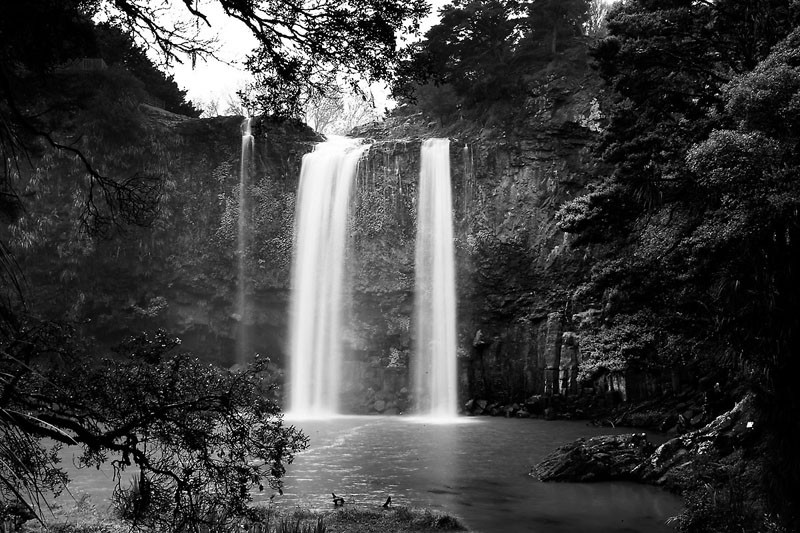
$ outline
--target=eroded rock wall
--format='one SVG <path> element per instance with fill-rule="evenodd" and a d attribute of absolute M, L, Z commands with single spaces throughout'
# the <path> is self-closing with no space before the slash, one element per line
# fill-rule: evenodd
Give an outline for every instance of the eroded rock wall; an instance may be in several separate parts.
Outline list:
<path fill-rule="evenodd" d="M 522 402 L 534 394 L 577 393 L 576 370 L 581 358 L 571 292 L 590 262 L 588 250 L 575 248 L 553 220 L 557 207 L 580 192 L 593 161 L 589 150 L 597 135 L 592 118 L 594 85 L 541 93 L 530 101 L 522 123 L 509 128 L 465 122 L 444 127 L 417 116 L 397 116 L 359 133 L 372 145 L 359 170 L 352 206 L 352 248 L 348 273 L 353 295 L 346 314 L 346 405 L 354 412 L 401 412 L 412 400 L 407 371 L 413 345 L 414 246 L 420 143 L 427 137 L 450 137 L 457 276 L 459 384 L 462 403 L 471 398 L 504 403 Z M 117 160 L 118 167 L 136 168 L 142 161 L 159 168 L 166 180 L 161 215 L 152 228 L 132 230 L 93 242 L 71 258 L 70 275 L 60 276 L 53 290 L 53 273 L 41 266 L 30 269 L 40 292 L 39 304 L 53 316 L 70 318 L 108 345 L 140 329 L 162 327 L 182 338 L 184 347 L 209 360 L 232 365 L 236 335 L 243 321 L 254 351 L 271 356 L 279 373 L 286 366 L 289 284 L 296 190 L 302 157 L 320 137 L 298 124 L 261 119 L 255 124 L 255 156 L 246 190 L 251 207 L 246 268 L 247 311 L 240 315 L 235 307 L 241 117 L 192 120 L 144 111 L 151 148 Z M 46 246 L 26 253 L 29 264 L 37 264 Z M 63 236 L 50 235 L 54 247 Z M 47 301 L 54 290 L 63 297 Z"/>
<path fill-rule="evenodd" d="M 443 135 L 451 139 L 451 165 L 457 274 L 459 383 L 461 400 L 484 399 L 491 403 L 521 402 L 535 394 L 573 394 L 578 392 L 579 336 L 574 332 L 572 290 L 590 263 L 586 249 L 573 249 L 568 236 L 556 227 L 554 216 L 559 206 L 584 188 L 586 174 L 593 162 L 589 149 L 597 134 L 585 120 L 592 107 L 588 92 L 570 103 L 574 111 L 533 120 L 530 128 L 516 128 L 514 133 L 468 125 L 447 130 L 417 115 L 394 117 L 378 127 L 365 128 L 359 133 L 374 142 L 360 172 L 353 221 L 354 338 L 374 341 L 352 346 L 353 364 L 393 370 L 391 374 L 398 398 L 408 389 L 407 364 L 413 348 L 413 273 L 417 183 L 421 140 Z M 386 383 L 378 380 L 364 386 L 387 397 Z M 357 410 L 373 410 L 374 401 L 358 405 Z"/>

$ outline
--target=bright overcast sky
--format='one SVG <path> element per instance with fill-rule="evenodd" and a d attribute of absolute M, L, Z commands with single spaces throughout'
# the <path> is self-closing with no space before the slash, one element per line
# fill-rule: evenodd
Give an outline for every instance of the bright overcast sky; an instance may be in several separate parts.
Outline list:
<path fill-rule="evenodd" d="M 237 90 L 243 87 L 250 78 L 243 65 L 246 56 L 257 44 L 255 39 L 246 27 L 238 21 L 226 17 L 216 2 L 206 2 L 205 10 L 212 25 L 207 34 L 218 36 L 219 57 L 222 61 L 211 59 L 204 61 L 199 60 L 193 69 L 189 61 L 175 65 L 170 70 L 179 86 L 187 91 L 188 99 L 201 106 L 206 103 L 214 101 L 219 102 L 219 111 L 224 111 L 230 97 L 234 96 Z M 449 0 L 430 0 L 433 6 L 432 13 L 422 24 L 425 30 L 437 21 L 439 8 L 446 4 Z"/>
<path fill-rule="evenodd" d="M 238 89 L 242 88 L 250 77 L 244 69 L 243 63 L 248 53 L 255 48 L 257 41 L 246 27 L 239 21 L 226 17 L 218 3 L 213 2 L 204 7 L 204 11 L 208 16 L 212 26 L 208 30 L 208 35 L 218 37 L 218 59 L 198 60 L 193 69 L 190 61 L 185 60 L 183 64 L 174 65 L 171 72 L 179 86 L 187 91 L 188 99 L 198 104 L 214 101 L 221 101 L 220 107 L 224 109 L 229 95 L 234 95 Z"/>

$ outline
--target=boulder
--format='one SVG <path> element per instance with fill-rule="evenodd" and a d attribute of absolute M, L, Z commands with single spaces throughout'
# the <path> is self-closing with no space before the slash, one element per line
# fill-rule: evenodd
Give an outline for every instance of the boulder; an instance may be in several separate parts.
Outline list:
<path fill-rule="evenodd" d="M 579 439 L 569 444 L 559 447 L 531 470 L 531 474 L 543 481 L 569 481 L 576 482 L 622 480 L 638 480 L 641 465 L 648 460 L 654 448 L 644 433 L 608 435 Z"/>
<path fill-rule="evenodd" d="M 623 480 L 651 483 L 679 491 L 687 487 L 691 480 L 691 471 L 696 460 L 705 455 L 724 457 L 747 446 L 750 440 L 756 438 L 759 424 L 754 405 L 754 398 L 750 393 L 736 404 L 733 409 L 719 416 L 703 428 L 677 436 L 655 449 L 649 442 L 645 434 L 640 433 L 582 438 L 560 447 L 531 469 L 530 473 L 543 481 L 570 481 L 577 482 Z"/>
<path fill-rule="evenodd" d="M 718 456 L 723 457 L 746 444 L 747 439 L 753 437 L 758 429 L 753 394 L 748 394 L 729 411 L 719 416 L 702 428 L 678 436 L 659 446 L 642 466 L 639 473 L 643 481 L 680 489 L 683 477 L 681 471 L 692 464 L 699 456 L 713 453 Z"/>
<path fill-rule="evenodd" d="M 526 406 L 526 410 L 531 413 L 539 415 L 543 413 L 546 406 L 546 402 L 540 394 L 532 396 L 525 402 Z"/>

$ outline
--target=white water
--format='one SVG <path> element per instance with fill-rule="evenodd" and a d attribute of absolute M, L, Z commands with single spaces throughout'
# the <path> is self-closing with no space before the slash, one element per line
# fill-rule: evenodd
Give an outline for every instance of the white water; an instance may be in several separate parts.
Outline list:
<path fill-rule="evenodd" d="M 414 379 L 414 395 L 417 414 L 439 418 L 453 417 L 457 415 L 456 369 L 456 304 L 449 150 L 449 139 L 429 139 L 423 143 L 421 151 L 421 164 L 417 213 L 415 309 L 416 354 L 411 363 Z"/>
<path fill-rule="evenodd" d="M 342 138 L 333 138 L 316 146 L 314 151 L 304 156 L 302 165 L 295 218 L 295 238 L 293 262 L 290 337 L 290 381 L 289 414 L 296 418 L 310 418 L 330 416 L 339 412 L 339 397 L 341 385 L 342 347 L 342 316 L 344 312 L 345 261 L 348 237 L 347 227 L 351 190 L 360 157 L 368 147 L 357 140 Z"/>
<path fill-rule="evenodd" d="M 241 125 L 242 133 L 242 144 L 240 170 L 239 207 L 237 247 L 237 281 L 236 314 L 238 321 L 236 340 L 236 362 L 240 364 L 246 363 L 251 354 L 251 349 L 247 329 L 248 318 L 246 288 L 246 256 L 249 238 L 247 230 L 249 214 L 249 206 L 247 200 L 247 188 L 249 181 L 249 171 L 252 163 L 253 151 L 252 118 L 246 118 Z"/>

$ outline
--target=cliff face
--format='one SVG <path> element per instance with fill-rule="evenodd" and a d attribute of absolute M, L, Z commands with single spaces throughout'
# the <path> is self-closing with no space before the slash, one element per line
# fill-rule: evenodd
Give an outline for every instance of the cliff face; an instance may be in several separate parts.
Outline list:
<path fill-rule="evenodd" d="M 121 142 L 95 139 L 88 155 L 101 172 L 123 179 L 137 172 L 148 171 L 159 176 L 163 184 L 158 217 L 150 227 L 105 228 L 105 234 L 90 238 L 78 223 L 87 186 L 85 178 L 69 162 L 50 157 L 39 162 L 36 200 L 12 232 L 12 243 L 26 279 L 29 307 L 47 317 L 73 322 L 83 332 L 96 337 L 102 346 L 109 346 L 142 329 L 163 328 L 182 339 L 183 347 L 210 361 L 229 365 L 234 363 L 235 336 L 241 319 L 236 310 L 238 208 L 242 118 L 190 119 L 142 106 L 135 113 L 141 128 Z M 281 355 L 284 344 L 294 210 L 294 196 L 302 157 L 320 138 L 304 126 L 265 119 L 258 122 L 253 176 L 245 189 L 253 207 L 247 224 L 252 238 L 248 244 L 246 270 L 250 274 L 246 288 L 251 309 L 244 315 L 254 336 L 253 343 L 261 353 Z"/>
<path fill-rule="evenodd" d="M 370 387 L 369 397 L 402 407 L 405 395 L 396 393 L 406 384 L 405 366 L 412 348 L 412 325 L 415 204 L 421 139 L 449 136 L 457 270 L 460 399 L 480 398 L 507 403 L 521 401 L 534 394 L 576 390 L 577 341 L 573 332 L 571 294 L 585 265 L 584 250 L 572 250 L 568 236 L 556 228 L 553 216 L 559 205 L 582 189 L 591 160 L 589 148 L 597 133 L 592 118 L 591 87 L 575 91 L 556 102 L 543 97 L 530 102 L 528 123 L 507 132 L 464 122 L 445 128 L 418 115 L 398 116 L 377 127 L 364 128 L 358 133 L 375 141 L 361 170 L 354 214 L 355 257 L 353 270 L 355 293 L 352 352 L 365 368 L 354 371 L 355 389 Z M 354 398 L 356 411 L 374 409 L 375 401 L 360 403 Z"/>
<path fill-rule="evenodd" d="M 395 117 L 359 133 L 373 144 L 359 170 L 352 206 L 352 249 L 349 277 L 353 295 L 346 334 L 348 406 L 355 412 L 403 410 L 408 401 L 407 364 L 411 349 L 416 201 L 420 143 L 426 137 L 450 137 L 457 271 L 459 356 L 461 397 L 508 402 L 521 401 L 533 394 L 575 390 L 578 355 L 571 294 L 586 264 L 586 250 L 573 250 L 567 235 L 556 228 L 553 216 L 559 205 L 581 190 L 590 160 L 589 147 L 596 135 L 596 83 L 585 77 L 580 82 L 557 78 L 528 100 L 523 119 L 512 128 L 461 122 L 444 128 L 417 115 Z M 232 365 L 236 334 L 244 326 L 251 341 L 251 349 L 272 357 L 278 368 L 285 368 L 289 283 L 295 196 L 302 157 L 319 138 L 303 126 L 260 118 L 255 125 L 255 158 L 246 192 L 250 206 L 246 260 L 248 308 L 241 316 L 235 309 L 241 118 L 187 119 L 141 107 L 143 134 L 130 144 L 97 150 L 99 159 L 129 172 L 144 165 L 157 171 L 165 180 L 160 216 L 152 228 L 130 229 L 106 239 L 77 240 L 74 226 L 53 225 L 40 230 L 32 245 L 16 250 L 29 277 L 33 306 L 53 317 L 70 319 L 108 345 L 137 330 L 161 327 L 182 338 L 184 347 L 211 361 Z M 74 194 L 75 184 L 66 182 L 43 193 L 26 223 L 54 218 L 49 210 Z M 61 167 L 52 162 L 41 171 L 55 181 Z M 70 211 L 64 209 L 56 218 L 64 220 Z"/>

